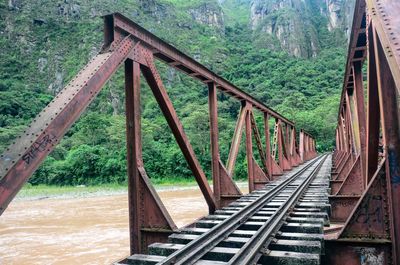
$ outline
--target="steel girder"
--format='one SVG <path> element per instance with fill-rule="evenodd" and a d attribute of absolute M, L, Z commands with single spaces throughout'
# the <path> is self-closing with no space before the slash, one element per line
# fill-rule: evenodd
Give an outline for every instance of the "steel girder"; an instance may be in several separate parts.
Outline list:
<path fill-rule="evenodd" d="M 104 45 L 101 53 L 92 59 L 78 74 L 34 120 L 27 130 L 0 157 L 0 215 L 28 179 L 99 92 L 105 83 L 123 63 L 125 67 L 126 118 L 128 191 L 131 253 L 141 253 L 149 243 L 166 241 L 168 235 L 176 229 L 175 225 L 147 176 L 142 156 L 140 98 L 140 90 L 141 74 L 145 78 L 201 190 L 211 212 L 226 205 L 242 195 L 232 178 L 243 132 L 245 131 L 248 168 L 249 189 L 254 190 L 286 170 L 316 156 L 315 140 L 303 130 L 300 130 L 300 145 L 297 145 L 296 130 L 292 122 L 194 60 L 131 21 L 120 14 L 113 14 L 104 17 Z M 206 84 L 208 89 L 210 123 L 211 159 L 213 190 L 209 185 L 205 174 L 202 169 L 155 66 L 154 59 L 159 60 Z M 218 91 L 237 99 L 242 106 L 233 138 L 229 157 L 226 168 L 220 159 L 218 139 Z M 270 118 L 276 121 L 276 136 L 273 141 L 273 146 L 278 150 L 272 156 L 270 133 L 268 122 Z M 263 115 L 265 148 L 262 143 L 262 135 L 254 117 L 254 111 L 258 111 Z M 253 137 L 261 160 L 261 167 L 253 155 Z"/>
<path fill-rule="evenodd" d="M 362 259 L 364 263 L 379 264 L 400 264 L 400 193 L 400 115 L 399 111 L 400 73 L 400 45 L 398 39 L 400 35 L 400 2 L 393 0 L 357 0 L 354 17 L 347 62 L 336 131 L 336 148 L 333 158 L 331 189 L 333 194 L 330 199 L 332 210 L 331 221 L 343 222 L 341 227 L 335 233 L 326 235 L 329 240 L 326 244 L 328 248 L 326 259 L 326 264 L 360 264 Z M 367 58 L 367 98 L 364 95 L 362 67 Z M 365 108 L 364 98 L 367 102 Z"/>

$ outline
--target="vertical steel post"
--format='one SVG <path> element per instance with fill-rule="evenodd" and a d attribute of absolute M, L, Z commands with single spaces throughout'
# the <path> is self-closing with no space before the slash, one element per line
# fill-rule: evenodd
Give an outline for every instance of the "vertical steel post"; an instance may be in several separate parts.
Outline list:
<path fill-rule="evenodd" d="M 379 93 L 378 95 L 378 81 L 377 77 L 376 66 L 375 53 L 373 45 L 374 41 L 373 39 L 372 24 L 368 28 L 368 41 L 369 45 L 368 50 L 368 70 L 367 93 L 368 102 L 367 109 L 367 124 L 366 147 L 366 182 L 369 183 L 376 171 L 378 167 L 379 144 L 380 122 Z"/>
<path fill-rule="evenodd" d="M 126 105 L 126 127 L 127 149 L 128 190 L 129 216 L 130 248 L 131 255 L 132 254 L 141 252 L 141 244 L 140 219 L 140 189 L 140 174 L 138 170 L 138 166 L 143 166 L 142 154 L 141 131 L 140 97 L 140 64 L 129 59 L 125 60 L 125 83 Z"/>
<path fill-rule="evenodd" d="M 305 136 L 303 131 L 301 128 L 300 132 L 299 141 L 300 141 L 299 145 L 300 153 L 300 158 L 302 162 L 302 164 L 305 160 L 305 153 L 304 155 L 305 147 Z"/>
<path fill-rule="evenodd" d="M 246 114 L 245 124 L 246 136 L 246 150 L 247 158 L 248 170 L 248 174 L 249 192 L 251 192 L 255 189 L 254 182 L 254 173 L 253 158 L 252 141 L 252 137 L 251 116 L 251 110 L 252 106 L 251 106 L 247 108 L 248 110 Z M 250 103 L 246 102 L 243 104 L 250 105 L 248 104 Z"/>
<path fill-rule="evenodd" d="M 358 120 L 358 134 L 357 136 L 359 140 L 359 146 L 360 150 L 359 150 L 361 166 L 361 173 L 363 184 L 363 188 L 365 189 L 367 185 L 366 177 L 365 173 L 366 165 L 366 119 L 365 112 L 364 93 L 364 89 L 362 77 L 362 65 L 360 61 L 358 61 L 353 63 L 354 85 L 354 95 L 356 112 Z"/>
<path fill-rule="evenodd" d="M 387 161 L 386 165 L 387 183 L 391 192 L 391 204 L 392 218 L 391 222 L 392 232 L 393 259 L 395 264 L 400 264 L 400 178 L 400 128 L 398 100 L 399 96 L 396 92 L 396 86 L 382 46 L 376 32 L 374 30 L 374 50 L 376 58 L 377 66 L 378 86 L 380 109 L 382 124 L 382 129 L 384 146 L 384 150 Z"/>
<path fill-rule="evenodd" d="M 211 153 L 212 176 L 213 178 L 213 191 L 215 200 L 216 208 L 221 208 L 221 185 L 219 164 L 220 154 L 219 155 L 218 136 L 218 118 L 217 95 L 217 91 L 215 83 L 208 83 L 208 89 L 209 95 L 208 99 L 209 103 L 210 129 Z"/>
<path fill-rule="evenodd" d="M 307 134 L 304 134 L 304 145 L 305 149 L 304 147 L 305 160 L 309 160 L 309 138 Z"/>
<path fill-rule="evenodd" d="M 293 159 L 291 154 L 290 145 L 291 147 L 290 138 L 290 129 L 288 124 L 285 124 L 284 140 L 285 144 L 285 149 L 286 157 L 291 167 L 292 165 L 293 167 Z"/>
<path fill-rule="evenodd" d="M 278 119 L 276 119 L 276 122 L 278 131 L 277 136 L 278 154 L 278 159 L 280 167 L 284 170 L 285 170 L 284 165 L 284 139 L 282 130 L 281 121 Z"/>
<path fill-rule="evenodd" d="M 272 179 L 273 172 L 272 163 L 271 150 L 270 140 L 269 121 L 269 115 L 268 113 L 264 113 L 264 131 L 265 135 L 266 151 L 266 168 L 268 169 L 267 172 L 269 179 Z"/>

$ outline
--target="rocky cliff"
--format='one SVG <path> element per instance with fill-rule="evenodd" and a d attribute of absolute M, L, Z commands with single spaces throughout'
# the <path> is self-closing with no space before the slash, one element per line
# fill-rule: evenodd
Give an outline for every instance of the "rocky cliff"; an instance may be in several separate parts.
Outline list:
<path fill-rule="evenodd" d="M 250 13 L 251 11 L 250 22 L 251 28 L 258 34 L 267 34 L 277 38 L 282 49 L 297 57 L 315 57 L 321 48 L 322 44 L 320 35 L 323 34 L 325 29 L 331 32 L 337 30 L 347 35 L 351 24 L 352 10 L 355 0 L 253 0 L 250 4 Z"/>
<path fill-rule="evenodd" d="M 352 22 L 352 18 L 354 11 L 355 0 L 325 0 L 326 7 L 325 12 L 329 22 L 328 25 L 328 29 L 331 31 L 335 29 L 339 29 L 345 32 L 347 39 L 351 38 L 350 37 Z"/>

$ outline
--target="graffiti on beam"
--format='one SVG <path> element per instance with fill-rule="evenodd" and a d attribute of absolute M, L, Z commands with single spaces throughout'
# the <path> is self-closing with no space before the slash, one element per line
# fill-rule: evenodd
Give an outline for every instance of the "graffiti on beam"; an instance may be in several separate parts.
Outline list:
<path fill-rule="evenodd" d="M 337 207 L 353 207 L 356 202 L 355 200 L 347 200 L 343 201 L 332 202 L 330 203 Z"/>
<path fill-rule="evenodd" d="M 381 195 L 367 195 L 367 197 L 359 209 L 355 220 L 357 223 L 361 223 L 364 224 L 373 222 L 382 223 L 383 221 L 383 212 L 382 214 L 383 209 L 379 206 L 382 206 L 382 201 L 383 199 Z"/>
<path fill-rule="evenodd" d="M 35 159 L 39 153 L 45 152 L 47 149 L 48 145 L 53 144 L 55 141 L 56 137 L 52 135 L 46 135 L 41 139 L 32 144 L 31 148 L 28 150 L 26 154 L 21 157 L 28 166 L 31 162 L 31 161 Z"/>
<path fill-rule="evenodd" d="M 359 256 L 361 265 L 376 264 L 376 265 L 385 264 L 384 252 L 383 250 L 371 247 L 365 247 L 361 248 L 355 248 Z"/>
<path fill-rule="evenodd" d="M 400 183 L 400 164 L 397 156 L 395 151 L 389 149 L 388 152 L 389 165 L 389 169 L 391 174 L 391 183 L 395 185 L 399 185 Z"/>

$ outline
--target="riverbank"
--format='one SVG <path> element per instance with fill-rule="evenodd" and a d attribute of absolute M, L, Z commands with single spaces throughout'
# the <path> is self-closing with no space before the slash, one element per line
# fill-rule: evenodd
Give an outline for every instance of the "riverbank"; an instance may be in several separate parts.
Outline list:
<path fill-rule="evenodd" d="M 120 195 L 127 193 L 127 184 L 104 184 L 93 186 L 87 186 L 83 185 L 77 186 L 66 186 L 32 185 L 28 183 L 21 190 L 18 194 L 15 200 L 39 200 L 53 198 L 70 198 L 93 197 L 101 196 Z M 152 183 L 157 191 L 196 189 L 197 184 L 194 180 L 173 178 L 171 179 L 152 179 Z M 246 182 L 240 181 L 236 184 L 241 188 L 246 187 Z M 212 185 L 211 180 L 208 184 Z"/>

